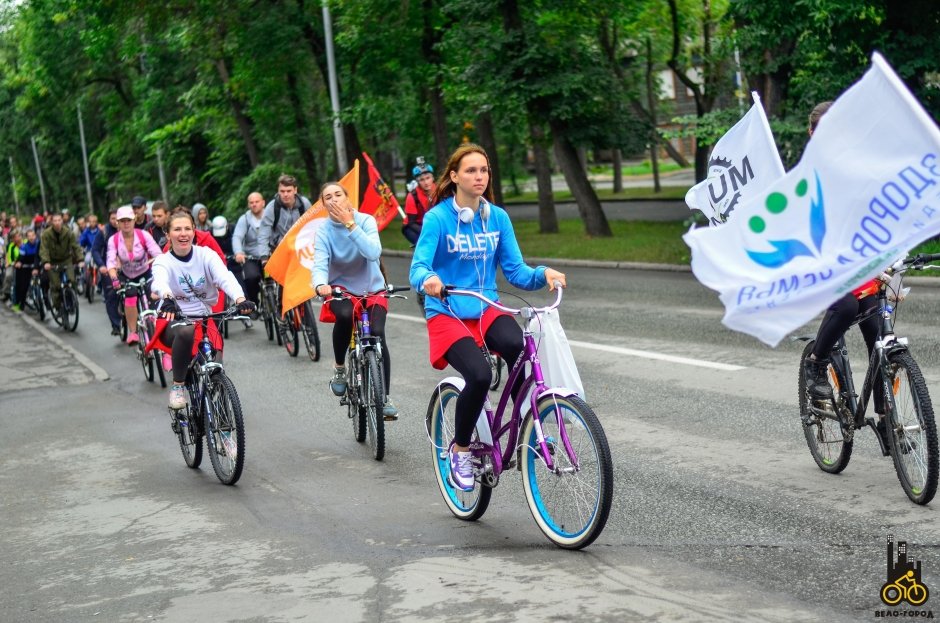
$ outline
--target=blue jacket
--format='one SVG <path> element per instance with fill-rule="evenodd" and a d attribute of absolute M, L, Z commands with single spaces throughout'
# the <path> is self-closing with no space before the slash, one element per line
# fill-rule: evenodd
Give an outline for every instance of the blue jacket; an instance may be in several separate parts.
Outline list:
<path fill-rule="evenodd" d="M 496 289 L 496 270 L 498 266 L 511 284 L 523 290 L 536 290 L 545 286 L 545 266 L 530 267 L 524 263 L 508 213 L 501 207 L 490 204 L 488 218 L 483 218 L 482 209 L 477 211 L 472 222 L 468 224 L 459 221 L 452 197 L 436 205 L 425 214 L 422 229 L 415 248 L 409 278 L 413 289 L 420 292 L 425 281 L 432 275 L 437 275 L 445 285 L 479 291 L 492 300 L 498 300 Z M 469 297 L 455 296 L 443 301 L 429 296 L 425 302 L 426 318 L 442 313 L 463 319 L 478 319 L 486 308 L 482 302 Z"/>
<path fill-rule="evenodd" d="M 328 217 L 323 219 L 316 233 L 314 264 L 312 275 L 312 285 L 315 289 L 318 285 L 340 285 L 356 295 L 381 290 L 386 284 L 379 265 L 382 248 L 375 219 L 370 215 L 355 211 L 353 218 L 357 226 L 348 232 L 345 225 L 334 221 Z"/>
<path fill-rule="evenodd" d="M 87 227 L 83 229 L 79 238 L 79 244 L 84 250 L 88 251 L 92 245 L 95 237 L 97 235 L 98 229 L 96 228 L 92 229 L 92 228 Z"/>
<path fill-rule="evenodd" d="M 38 237 L 34 243 L 24 242 L 20 247 L 20 252 L 18 261 L 22 262 L 24 266 L 37 264 L 39 261 L 39 256 L 40 242 Z"/>
<path fill-rule="evenodd" d="M 99 230 L 95 235 L 92 245 L 92 258 L 95 265 L 98 268 L 106 266 L 107 252 L 107 241 L 118 231 L 109 224 L 105 225 L 104 233 Z"/>

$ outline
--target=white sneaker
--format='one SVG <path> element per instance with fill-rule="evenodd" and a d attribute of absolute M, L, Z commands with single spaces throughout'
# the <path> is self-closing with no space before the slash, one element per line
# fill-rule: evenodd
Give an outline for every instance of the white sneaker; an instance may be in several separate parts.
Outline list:
<path fill-rule="evenodd" d="M 174 383 L 171 387 L 168 404 L 169 408 L 175 410 L 179 410 L 185 408 L 186 404 L 186 395 L 185 385 L 179 385 Z"/>

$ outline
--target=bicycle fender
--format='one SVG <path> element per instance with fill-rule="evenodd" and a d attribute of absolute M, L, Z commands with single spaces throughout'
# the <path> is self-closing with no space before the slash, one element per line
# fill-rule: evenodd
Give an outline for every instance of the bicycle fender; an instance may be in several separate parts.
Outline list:
<path fill-rule="evenodd" d="M 493 440 L 491 431 L 488 420 L 486 416 L 485 410 L 482 409 L 477 421 L 476 426 L 479 441 L 487 444 L 493 446 Z M 461 377 L 452 376 L 442 379 L 437 386 L 437 391 L 445 384 L 453 384 L 458 390 L 462 392 L 465 386 L 465 380 Z"/>
<path fill-rule="evenodd" d="M 554 387 L 547 389 L 537 396 L 535 400 L 536 404 L 544 397 L 549 396 L 555 396 L 564 398 L 568 398 L 573 396 L 580 397 L 576 390 L 564 387 Z M 520 411 L 520 415 L 524 418 L 530 410 L 531 401 L 527 398 L 522 405 Z"/>

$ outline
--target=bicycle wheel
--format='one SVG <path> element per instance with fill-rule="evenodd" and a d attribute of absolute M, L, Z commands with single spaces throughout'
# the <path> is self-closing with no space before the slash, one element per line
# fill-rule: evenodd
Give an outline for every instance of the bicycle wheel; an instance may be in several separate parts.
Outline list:
<path fill-rule="evenodd" d="M 184 409 L 174 414 L 173 430 L 177 435 L 184 460 L 187 466 L 194 469 L 199 467 L 201 463 L 203 446 L 202 441 L 202 430 L 199 421 L 201 414 L 196 407 L 195 396 L 191 384 L 187 383 L 187 392 L 189 396 L 189 402 Z"/>
<path fill-rule="evenodd" d="M 33 304 L 40 321 L 44 321 L 46 316 L 46 310 L 44 304 L 41 286 L 38 285 L 31 287 Z"/>
<path fill-rule="evenodd" d="M 385 399 L 384 384 L 381 367 L 374 351 L 370 350 L 365 353 L 363 384 L 361 389 L 360 396 L 365 411 L 369 442 L 374 459 L 380 461 L 384 458 L 385 448 L 385 441 L 384 418 L 382 411 Z"/>
<path fill-rule="evenodd" d="M 76 332 L 79 317 L 79 297 L 75 291 L 70 287 L 64 287 L 62 293 L 62 324 L 64 329 L 71 332 Z"/>
<path fill-rule="evenodd" d="M 44 299 L 44 304 L 49 311 L 55 323 L 60 326 L 63 326 L 62 308 L 64 288 L 60 292 L 60 306 L 57 310 L 51 303 L 51 292 L 48 299 Z"/>
<path fill-rule="evenodd" d="M 805 347 L 800 360 L 798 376 L 798 394 L 802 427 L 809 450 L 818 467 L 827 473 L 836 474 L 844 470 L 849 463 L 855 441 L 846 439 L 841 422 L 837 416 L 821 414 L 812 408 L 812 403 L 807 390 L 804 369 L 806 359 L 812 351 L 816 341 L 809 341 Z M 839 406 L 842 401 L 839 378 L 834 367 L 830 364 L 828 374 L 834 397 L 834 404 Z"/>
<path fill-rule="evenodd" d="M 549 540 L 564 549 L 581 549 L 593 542 L 604 530 L 612 504 L 613 484 L 613 466 L 606 435 L 597 417 L 589 406 L 577 396 L 566 397 L 546 396 L 538 402 L 538 416 L 555 469 L 548 470 L 542 458 L 533 417 L 529 414 L 523 424 L 520 439 L 520 461 L 524 492 L 529 508 L 536 523 Z M 568 446 L 574 455 L 569 455 Z"/>
<path fill-rule="evenodd" d="M 933 409 L 924 378 L 917 364 L 909 352 L 903 351 L 889 354 L 891 376 L 886 383 L 886 390 L 892 397 L 889 403 L 893 403 L 893 408 L 886 409 L 890 424 L 888 437 L 893 460 L 900 484 L 907 495 L 914 503 L 922 505 L 929 503 L 935 495 L 938 483 L 938 441 Z"/>
<path fill-rule="evenodd" d="M 348 351 L 346 360 L 347 388 L 346 396 L 347 404 L 347 415 L 351 419 L 353 428 L 354 436 L 357 442 L 362 443 L 365 441 L 367 433 L 366 418 L 366 411 L 361 405 L 361 393 L 357 379 L 361 377 L 358 373 L 359 367 L 359 362 L 355 355 L 354 351 Z"/>
<path fill-rule="evenodd" d="M 245 436 L 243 418 L 239 398 L 232 382 L 221 370 L 210 376 L 206 399 L 207 414 L 205 418 L 207 446 L 211 462 L 217 477 L 223 484 L 232 485 L 238 481 L 243 469 L 245 454 Z"/>
<path fill-rule="evenodd" d="M 76 293 L 80 296 L 83 296 L 85 292 L 85 282 L 86 284 L 85 275 L 85 270 L 77 271 L 76 278 L 74 285 Z"/>
<path fill-rule="evenodd" d="M 262 319 L 264 324 L 268 341 L 273 341 L 275 333 L 275 323 L 272 315 L 265 304 L 263 306 L 261 312 Z M 262 297 L 262 301 L 266 301 L 266 297 Z"/>
<path fill-rule="evenodd" d="M 145 352 L 145 347 L 149 339 L 149 333 L 145 321 L 139 318 L 137 331 L 139 335 L 139 339 L 136 345 L 136 353 L 142 366 L 145 379 L 149 382 L 154 382 L 155 364 L 154 357 L 152 352 Z"/>
<path fill-rule="evenodd" d="M 290 357 L 296 357 L 298 353 L 299 343 L 299 338 L 295 318 L 295 312 L 291 308 L 284 317 L 283 329 L 282 334 L 283 344 Z"/>
<path fill-rule="evenodd" d="M 504 367 L 504 360 L 498 355 L 491 353 L 488 356 L 489 363 L 491 368 L 491 379 L 490 390 L 496 391 L 500 384 L 502 371 Z"/>
<path fill-rule="evenodd" d="M 304 336 L 307 353 L 311 361 L 316 362 L 320 360 L 320 353 L 321 343 L 316 321 L 311 302 L 307 300 L 304 304 L 303 311 L 304 316 L 303 321 Z"/>
<path fill-rule="evenodd" d="M 455 425 L 455 411 L 459 390 L 453 384 L 443 383 L 432 393 L 426 416 L 426 427 L 432 446 L 432 453 L 435 478 L 445 502 L 450 511 L 458 518 L 467 521 L 474 521 L 482 517 L 488 507 L 493 489 L 484 486 L 477 480 L 472 491 L 466 492 L 452 486 L 449 479 L 449 463 L 448 450 L 454 438 Z"/>

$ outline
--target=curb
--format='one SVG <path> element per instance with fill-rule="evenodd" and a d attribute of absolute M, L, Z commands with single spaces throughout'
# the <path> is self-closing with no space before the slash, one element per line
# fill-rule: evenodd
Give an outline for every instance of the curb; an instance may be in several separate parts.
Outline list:
<path fill-rule="evenodd" d="M 620 261 L 583 260 L 577 259 L 528 257 L 527 262 L 533 265 L 563 266 L 593 268 L 654 271 L 682 273 L 691 273 L 691 267 L 687 265 L 681 265 Z M 904 284 L 932 287 L 940 287 L 940 278 L 916 276 L 911 276 L 904 279 Z M 382 254 L 392 257 L 411 257 L 414 252 L 401 250 L 383 250 Z"/>
<path fill-rule="evenodd" d="M 102 381 L 106 381 L 110 379 L 109 374 L 102 368 L 86 356 L 78 351 L 73 347 L 67 344 L 41 324 L 24 312 L 16 315 L 50 341 L 70 354 L 81 364 L 94 374 L 95 380 Z"/>

